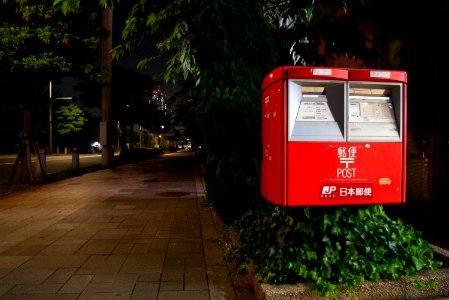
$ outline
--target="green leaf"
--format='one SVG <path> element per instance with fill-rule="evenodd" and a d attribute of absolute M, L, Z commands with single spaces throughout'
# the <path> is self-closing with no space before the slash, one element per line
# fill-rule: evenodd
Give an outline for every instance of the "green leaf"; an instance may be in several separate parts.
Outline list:
<path fill-rule="evenodd" d="M 333 220 L 332 216 L 325 214 L 323 220 L 324 218 L 323 223 L 323 229 L 326 230 L 327 226 L 328 225 L 332 226 L 333 222 Z"/>
<path fill-rule="evenodd" d="M 430 279 L 427 284 L 427 286 L 431 289 L 436 290 L 438 286 L 438 284 L 436 280 L 432 279 Z"/>
<path fill-rule="evenodd" d="M 419 280 L 414 280 L 412 283 L 412 284 L 415 288 L 416 290 L 421 291 L 426 287 L 424 283 L 425 282 L 423 282 Z"/>
<path fill-rule="evenodd" d="M 418 271 L 422 270 L 425 265 L 425 262 L 421 259 L 415 256 L 412 256 L 412 260 L 414 264 L 417 271 Z"/>
<path fill-rule="evenodd" d="M 310 207 L 306 207 L 303 209 L 304 215 L 308 218 L 306 219 L 310 219 Z"/>

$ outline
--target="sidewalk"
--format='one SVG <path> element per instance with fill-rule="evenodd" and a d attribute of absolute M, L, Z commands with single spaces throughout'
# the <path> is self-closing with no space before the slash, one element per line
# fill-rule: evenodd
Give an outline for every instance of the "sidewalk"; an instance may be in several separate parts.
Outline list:
<path fill-rule="evenodd" d="M 0 198 L 0 299 L 83 299 L 156 299 L 160 300 L 193 299 L 237 299 L 231 280 L 227 277 L 227 267 L 218 244 L 218 235 L 223 225 L 205 201 L 205 193 L 202 172 L 191 153 L 177 153 L 133 164 L 128 164 L 36 187 L 26 191 Z"/>

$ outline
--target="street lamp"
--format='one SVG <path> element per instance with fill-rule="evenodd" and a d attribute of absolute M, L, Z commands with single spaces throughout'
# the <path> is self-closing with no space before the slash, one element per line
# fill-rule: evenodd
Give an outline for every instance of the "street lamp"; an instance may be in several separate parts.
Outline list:
<path fill-rule="evenodd" d="M 52 154 L 52 81 L 49 81 L 49 120 L 49 143 L 48 154 Z"/>
<path fill-rule="evenodd" d="M 48 154 L 52 154 L 53 142 L 52 144 L 53 138 L 53 136 L 52 131 L 53 133 L 52 124 L 52 104 L 53 100 L 52 93 L 52 81 L 49 81 L 49 112 L 48 110 L 49 118 L 49 143 Z M 72 97 L 56 97 L 55 100 L 72 100 Z"/>

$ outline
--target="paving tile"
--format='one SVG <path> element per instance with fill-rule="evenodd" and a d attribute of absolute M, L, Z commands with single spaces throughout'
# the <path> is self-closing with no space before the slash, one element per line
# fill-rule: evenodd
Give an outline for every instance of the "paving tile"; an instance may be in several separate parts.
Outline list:
<path fill-rule="evenodd" d="M 134 247 L 134 244 L 130 243 L 128 243 L 120 242 L 113 250 L 112 254 L 121 254 L 123 255 L 130 254 Z"/>
<path fill-rule="evenodd" d="M 154 238 L 151 244 L 151 248 L 155 249 L 157 248 L 161 248 L 165 250 L 167 248 L 170 241 L 170 239 L 168 238 Z"/>
<path fill-rule="evenodd" d="M 8 292 L 8 294 L 56 294 L 58 290 L 62 287 L 62 284 L 16 284 L 13 289 Z"/>
<path fill-rule="evenodd" d="M 161 281 L 160 284 L 160 291 L 183 291 L 184 289 L 184 282 L 183 280 L 180 280 L 176 281 Z"/>
<path fill-rule="evenodd" d="M 160 291 L 157 300 L 202 300 L 229 299 L 227 298 L 210 298 L 209 296 L 209 292 L 207 291 Z"/>
<path fill-rule="evenodd" d="M 184 266 L 186 261 L 184 258 L 173 258 L 167 257 L 164 262 L 164 269 L 167 269 L 171 267 L 176 267 L 174 268 L 182 267 L 183 271 L 184 270 Z"/>
<path fill-rule="evenodd" d="M 114 248 L 118 245 L 119 241 L 118 239 L 105 240 L 101 239 L 102 240 L 90 240 L 83 245 L 77 252 L 77 254 L 101 255 L 104 254 L 102 255 L 112 254 Z"/>
<path fill-rule="evenodd" d="M 30 256 L 37 255 L 50 244 L 52 243 L 50 242 L 41 242 L 43 243 L 32 241 L 26 241 L 21 243 L 20 243 L 13 246 L 6 250 L 1 253 L 2 255 L 11 256 Z"/>
<path fill-rule="evenodd" d="M 24 268 L 54 268 L 52 269 L 64 268 L 79 267 L 85 263 L 88 258 L 88 255 L 54 255 L 50 256 L 44 255 L 40 255 L 38 256 L 34 256 L 27 260 L 22 266 Z"/>
<path fill-rule="evenodd" d="M 67 240 L 57 241 L 53 243 L 41 251 L 39 254 L 40 255 L 48 256 L 53 255 L 74 255 L 88 240 L 86 239 L 84 240 Z"/>
<path fill-rule="evenodd" d="M 218 241 L 205 241 L 204 244 L 204 248 L 206 263 L 208 265 L 215 265 L 219 266 L 224 265 L 226 264 L 224 258 L 223 254 L 220 249 L 218 245 Z"/>
<path fill-rule="evenodd" d="M 31 294 L 9 294 L 0 296 L 0 300 L 77 300 L 78 298 L 78 294 L 56 294 L 35 293 Z"/>
<path fill-rule="evenodd" d="M 132 254 L 146 254 L 150 248 L 151 247 L 151 243 L 135 243 L 131 251 Z"/>
<path fill-rule="evenodd" d="M 205 271 L 203 272 L 193 271 L 195 272 L 186 272 L 185 275 L 185 285 L 184 289 L 187 290 L 208 290 L 208 281 L 207 276 Z"/>
<path fill-rule="evenodd" d="M 119 283 L 132 281 L 134 282 L 136 281 L 138 276 L 134 274 L 123 274 L 109 273 L 107 274 L 98 274 L 92 279 L 92 283 Z"/>
<path fill-rule="evenodd" d="M 147 270 L 147 271 L 138 275 L 138 277 L 137 281 L 140 282 L 159 282 L 161 279 L 161 272 L 155 271 L 151 271 Z"/>
<path fill-rule="evenodd" d="M 236 299 L 233 286 L 227 274 L 228 270 L 226 266 L 207 266 L 207 274 L 209 290 L 211 299 Z"/>
<path fill-rule="evenodd" d="M 29 240 L 30 242 L 43 243 L 43 242 L 47 243 L 51 243 L 55 241 L 68 232 L 70 230 L 62 229 L 58 229 L 53 227 L 54 222 L 52 222 L 49 228 L 45 228 L 45 229 L 39 232 L 33 237 Z"/>
<path fill-rule="evenodd" d="M 0 269 L 11 269 L 19 267 L 21 265 L 28 260 L 31 256 L 0 256 Z"/>
<path fill-rule="evenodd" d="M 71 230 L 58 240 L 74 240 L 85 239 L 87 240 L 91 238 L 99 229 L 95 227 L 89 228 L 91 227 L 85 227 L 77 226 L 77 227 L 72 230 Z"/>
<path fill-rule="evenodd" d="M 5 294 L 14 287 L 14 284 L 9 284 L 11 285 L 0 285 L 0 296 L 4 295 Z"/>
<path fill-rule="evenodd" d="M 46 283 L 66 283 L 74 273 L 77 269 L 78 268 L 60 268 L 62 269 L 58 269 L 50 276 L 49 276 L 45 282 Z"/>
<path fill-rule="evenodd" d="M 84 293 L 110 293 L 131 294 L 134 288 L 135 284 L 137 280 L 137 276 L 121 275 L 107 275 L 103 276 L 95 276 L 88 284 L 83 292 Z"/>
<path fill-rule="evenodd" d="M 95 275 L 73 275 L 63 286 L 58 292 L 63 294 L 66 293 L 72 294 L 70 293 L 82 293 L 86 287 L 91 281 L 94 276 Z"/>
<path fill-rule="evenodd" d="M 98 240 L 96 239 L 114 240 L 118 240 L 122 238 L 126 233 L 128 229 L 124 228 L 117 228 L 113 227 L 115 228 L 103 228 L 97 231 L 92 238 L 93 239 Z"/>
<path fill-rule="evenodd" d="M 206 266 L 204 258 L 187 258 L 189 259 L 185 259 L 185 272 L 199 272 L 206 271 Z"/>
<path fill-rule="evenodd" d="M 190 241 L 183 240 L 181 239 L 172 239 L 168 247 L 168 253 L 202 253 L 203 251 L 203 247 L 202 240 L 198 239 Z"/>
<path fill-rule="evenodd" d="M 132 294 L 130 300 L 146 300 L 157 299 L 159 290 L 159 282 L 137 282 L 134 289 Z"/>
<path fill-rule="evenodd" d="M 145 228 L 144 225 L 132 225 L 124 226 L 122 222 L 119 228 L 126 228 L 127 230 L 126 234 L 125 234 L 124 238 L 134 238 L 134 236 L 141 235 L 142 235 Z M 149 234 L 148 236 L 150 236 Z"/>
<path fill-rule="evenodd" d="M 115 292 L 95 293 L 87 293 L 85 292 L 81 294 L 77 300 L 129 300 L 131 296 L 131 293 Z"/>
<path fill-rule="evenodd" d="M 136 234 L 129 234 L 130 232 L 129 228 L 128 231 L 125 235 L 121 241 L 121 242 L 125 243 L 142 244 L 150 244 L 152 243 L 154 239 L 154 235 L 148 234 L 140 234 L 142 233 Z"/>
<path fill-rule="evenodd" d="M 115 274 L 119 272 L 124 261 L 125 261 L 126 257 L 125 255 L 93 255 L 77 270 L 76 274 L 109 274 L 107 273 Z"/>
<path fill-rule="evenodd" d="M 167 238 L 167 239 L 171 237 L 171 230 L 158 230 L 156 233 L 156 234 L 155 238 L 160 239 Z"/>
<path fill-rule="evenodd" d="M 13 270 L 7 275 L 0 279 L 0 285 L 19 284 L 39 284 L 45 281 L 50 275 L 54 273 L 55 269 L 35 269 L 19 268 Z"/>
<path fill-rule="evenodd" d="M 161 280 L 162 282 L 167 281 L 183 281 L 184 279 L 184 270 L 183 266 L 178 269 L 180 270 L 170 270 L 168 271 L 164 269 L 163 271 Z"/>

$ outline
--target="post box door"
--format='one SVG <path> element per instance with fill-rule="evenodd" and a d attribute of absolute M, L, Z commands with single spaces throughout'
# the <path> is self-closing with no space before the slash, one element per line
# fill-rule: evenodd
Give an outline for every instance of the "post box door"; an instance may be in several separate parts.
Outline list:
<path fill-rule="evenodd" d="M 275 78 L 274 82 L 268 82 L 269 86 L 263 91 L 262 100 L 262 133 L 263 131 L 262 141 L 263 147 L 261 173 L 261 192 L 265 199 L 277 205 L 286 205 L 286 167 L 286 121 L 285 117 L 286 107 L 285 95 L 286 91 L 286 81 L 279 78 Z"/>

